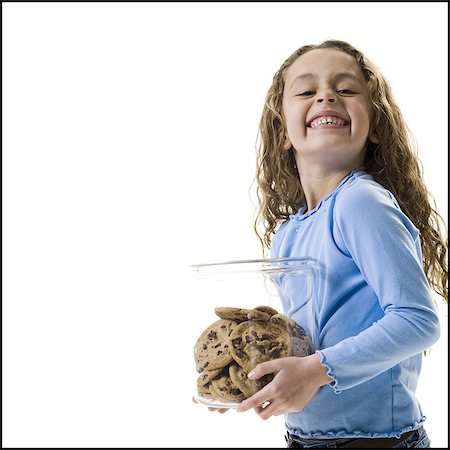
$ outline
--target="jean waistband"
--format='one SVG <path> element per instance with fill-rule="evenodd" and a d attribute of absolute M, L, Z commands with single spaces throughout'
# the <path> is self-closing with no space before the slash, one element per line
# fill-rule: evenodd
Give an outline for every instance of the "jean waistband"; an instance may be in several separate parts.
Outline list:
<path fill-rule="evenodd" d="M 309 439 L 298 437 L 287 432 L 288 439 L 301 444 L 311 445 L 314 443 L 320 444 L 321 443 L 333 442 L 340 443 L 339 448 L 389 448 L 394 446 L 405 440 L 418 430 L 412 430 L 404 433 L 398 438 L 347 438 L 325 439 Z"/>

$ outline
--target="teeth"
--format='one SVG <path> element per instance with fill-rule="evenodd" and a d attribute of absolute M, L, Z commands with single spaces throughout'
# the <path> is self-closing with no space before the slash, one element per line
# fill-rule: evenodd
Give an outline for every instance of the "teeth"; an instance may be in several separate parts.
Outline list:
<path fill-rule="evenodd" d="M 310 125 L 311 128 L 314 128 L 324 124 L 334 124 L 340 126 L 344 126 L 346 122 L 339 118 L 330 116 L 322 116 L 312 121 Z"/>

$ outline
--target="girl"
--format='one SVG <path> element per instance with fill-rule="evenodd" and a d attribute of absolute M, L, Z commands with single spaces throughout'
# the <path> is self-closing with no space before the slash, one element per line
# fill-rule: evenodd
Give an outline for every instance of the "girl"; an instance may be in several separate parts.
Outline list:
<path fill-rule="evenodd" d="M 259 211 L 254 230 L 273 257 L 313 257 L 319 264 L 316 297 L 317 350 L 310 356 L 283 358 L 257 365 L 249 375 L 253 380 L 270 373 L 276 374 L 272 382 L 236 408 L 241 412 L 254 408 L 262 419 L 285 413 L 288 447 L 420 448 L 431 445 L 423 427 L 425 418 L 415 394 L 423 352 L 439 339 L 440 326 L 432 294 L 432 288 L 447 301 L 447 244 L 440 231 L 441 216 L 432 208 L 420 171 L 418 159 L 408 138 L 407 128 L 387 82 L 372 63 L 359 51 L 345 42 L 332 40 L 316 45 L 303 46 L 291 55 L 276 73 L 267 95 L 260 125 L 261 141 L 257 171 Z M 307 329 L 300 309 L 296 320 Z"/>

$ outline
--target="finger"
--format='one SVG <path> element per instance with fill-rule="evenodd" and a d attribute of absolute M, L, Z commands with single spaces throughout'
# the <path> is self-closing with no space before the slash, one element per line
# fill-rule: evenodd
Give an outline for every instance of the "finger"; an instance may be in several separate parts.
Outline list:
<path fill-rule="evenodd" d="M 248 377 L 248 378 L 252 380 L 256 380 L 260 378 L 265 375 L 275 373 L 279 371 L 280 370 L 279 365 L 277 360 L 271 360 L 273 361 L 269 361 L 258 364 L 253 370 L 249 372 Z"/>
<path fill-rule="evenodd" d="M 192 399 L 193 403 L 199 404 L 198 403 L 193 395 Z"/>
<path fill-rule="evenodd" d="M 258 415 L 263 411 L 264 407 L 262 406 L 258 406 L 255 408 L 254 409 L 257 415 L 258 413 Z"/>
<path fill-rule="evenodd" d="M 220 408 L 208 407 L 208 410 L 214 412 L 216 411 L 220 413 L 221 414 L 222 414 L 228 411 L 228 408 Z"/>
<path fill-rule="evenodd" d="M 261 406 L 257 406 L 255 409 L 256 414 L 258 414 L 258 417 L 260 413 L 263 412 L 265 407 L 267 407 L 268 403 L 267 402 L 265 403 Z"/>
<path fill-rule="evenodd" d="M 277 409 L 276 402 L 272 402 L 266 406 L 255 408 L 255 410 L 258 415 L 261 419 L 265 420 L 269 419 L 272 415 L 279 415 Z"/>
<path fill-rule="evenodd" d="M 254 408 L 260 407 L 264 403 L 268 401 L 268 395 L 266 389 L 262 389 L 249 398 L 239 403 L 236 407 L 236 412 L 244 412 Z"/>

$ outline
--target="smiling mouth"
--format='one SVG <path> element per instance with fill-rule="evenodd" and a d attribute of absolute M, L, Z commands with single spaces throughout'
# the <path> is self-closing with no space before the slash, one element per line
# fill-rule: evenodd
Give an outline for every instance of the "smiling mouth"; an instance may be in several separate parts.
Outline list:
<path fill-rule="evenodd" d="M 309 128 L 316 129 L 314 128 L 325 127 L 329 128 L 344 127 L 350 124 L 349 123 L 349 122 L 342 119 L 338 117 L 332 116 L 323 116 L 315 119 L 310 122 L 307 126 Z"/>

